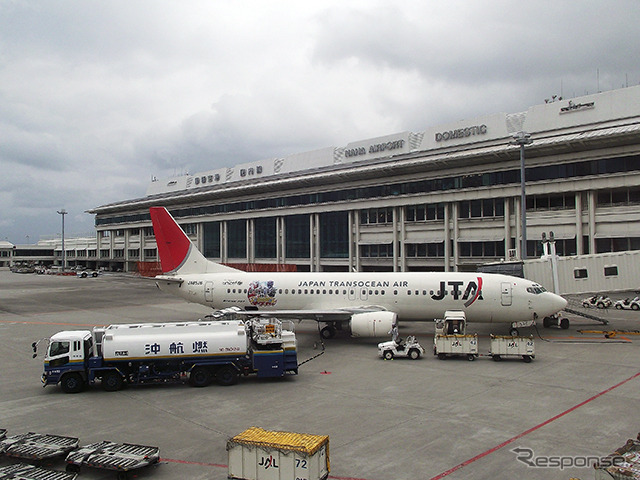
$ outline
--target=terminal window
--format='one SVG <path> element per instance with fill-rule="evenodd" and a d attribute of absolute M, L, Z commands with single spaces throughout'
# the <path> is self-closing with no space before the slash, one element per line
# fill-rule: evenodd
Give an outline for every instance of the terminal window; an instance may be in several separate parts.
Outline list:
<path fill-rule="evenodd" d="M 584 279 L 588 278 L 588 272 L 586 268 L 576 268 L 578 269 L 574 269 L 574 278 L 577 279 Z"/>

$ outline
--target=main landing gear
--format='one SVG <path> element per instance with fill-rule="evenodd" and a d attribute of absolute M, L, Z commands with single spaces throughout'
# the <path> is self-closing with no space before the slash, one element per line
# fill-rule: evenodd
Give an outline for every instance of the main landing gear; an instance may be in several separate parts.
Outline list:
<path fill-rule="evenodd" d="M 324 324 L 326 325 L 320 329 L 320 322 L 318 326 L 321 338 L 327 340 L 325 339 L 330 339 L 334 338 L 338 330 L 342 330 L 340 322 L 335 322 L 331 323 Z"/>

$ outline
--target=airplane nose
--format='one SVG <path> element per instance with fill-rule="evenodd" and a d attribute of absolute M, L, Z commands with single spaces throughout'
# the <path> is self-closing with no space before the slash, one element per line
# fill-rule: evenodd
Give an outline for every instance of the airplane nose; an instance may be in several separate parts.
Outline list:
<path fill-rule="evenodd" d="M 564 309 L 567 305 L 567 300 L 560 296 L 549 292 L 547 292 L 549 297 L 546 303 L 549 308 L 549 315 L 555 314 Z"/>

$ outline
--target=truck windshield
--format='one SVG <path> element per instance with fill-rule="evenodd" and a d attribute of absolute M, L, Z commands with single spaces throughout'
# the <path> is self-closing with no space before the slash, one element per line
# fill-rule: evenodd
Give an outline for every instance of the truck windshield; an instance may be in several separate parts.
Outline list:
<path fill-rule="evenodd" d="M 70 342 L 67 341 L 63 342 L 57 341 L 53 341 L 55 342 L 51 342 L 49 349 L 49 356 L 52 357 L 57 356 L 63 354 L 69 353 L 70 346 Z"/>

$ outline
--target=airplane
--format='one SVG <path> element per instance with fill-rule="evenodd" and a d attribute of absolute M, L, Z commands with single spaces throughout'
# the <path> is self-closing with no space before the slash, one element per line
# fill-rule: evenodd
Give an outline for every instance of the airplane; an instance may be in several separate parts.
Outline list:
<path fill-rule="evenodd" d="M 456 310 L 465 312 L 467 322 L 512 323 L 512 334 L 517 334 L 516 325 L 554 316 L 566 307 L 568 301 L 529 280 L 500 274 L 449 272 L 246 272 L 207 259 L 191 241 L 165 207 L 151 207 L 150 211 L 162 272 L 155 277 L 157 286 L 164 291 L 220 311 L 230 308 L 247 316 L 266 316 L 317 321 L 322 338 L 331 338 L 343 327 L 348 327 L 354 337 L 385 337 L 399 322 L 420 321 L 432 321 L 443 317 L 446 311 Z"/>

